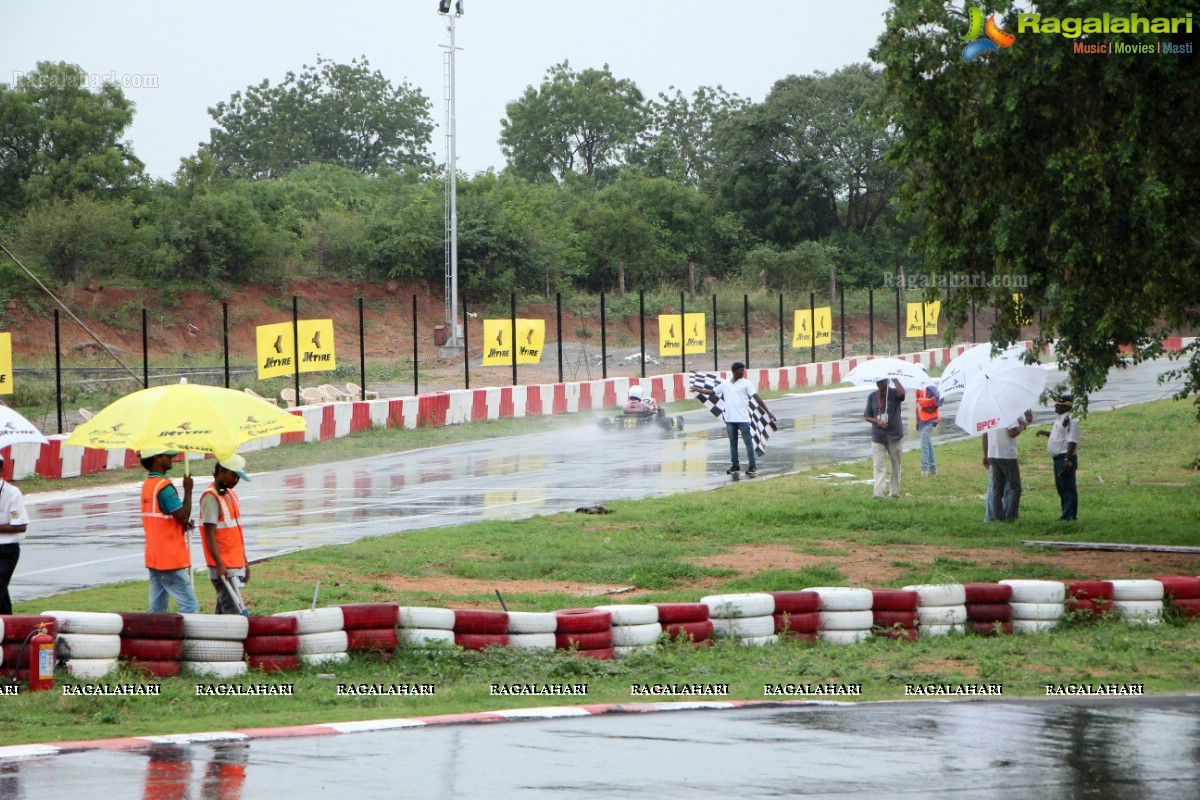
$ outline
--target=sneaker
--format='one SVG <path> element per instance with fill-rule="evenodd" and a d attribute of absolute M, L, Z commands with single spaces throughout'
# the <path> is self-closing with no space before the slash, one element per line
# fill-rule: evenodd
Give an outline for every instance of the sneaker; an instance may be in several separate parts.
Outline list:
<path fill-rule="evenodd" d="M 726 474 L 736 474 L 741 472 L 740 467 L 734 466 L 726 470 Z"/>
<path fill-rule="evenodd" d="M 748 477 L 755 477 L 757 473 L 757 472 L 755 468 L 750 468 L 746 473 Z"/>

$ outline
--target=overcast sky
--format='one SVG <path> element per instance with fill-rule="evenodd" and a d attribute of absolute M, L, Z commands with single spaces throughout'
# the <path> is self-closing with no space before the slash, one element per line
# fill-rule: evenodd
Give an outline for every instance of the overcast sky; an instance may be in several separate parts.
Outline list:
<path fill-rule="evenodd" d="M 444 17 L 437 14 L 437 0 L 213 0 L 193 4 L 140 0 L 116 3 L 18 0 L 7 5 L 0 31 L 0 82 L 12 84 L 17 73 L 32 71 L 38 61 L 67 61 L 95 76 L 114 76 L 137 107 L 126 136 L 152 176 L 170 178 L 183 158 L 208 139 L 212 121 L 206 109 L 264 78 L 275 84 L 319 55 L 343 63 L 363 55 L 392 82 L 407 81 L 433 101 L 432 151 L 440 162 L 444 157 L 443 45 L 449 44 Z M 457 20 L 456 92 L 459 169 L 470 174 L 505 165 L 497 140 L 507 103 L 518 98 L 527 86 L 540 84 L 548 68 L 567 59 L 575 71 L 608 65 L 615 77 L 632 79 L 648 97 L 675 86 L 688 94 L 698 87 L 719 85 L 752 101 L 761 101 L 775 81 L 790 74 L 830 73 L 845 65 L 869 60 L 867 54 L 882 30 L 887 0 L 786 0 L 772 4 L 736 0 L 566 0 L 557 3 L 528 0 L 465 0 L 465 15 Z"/>

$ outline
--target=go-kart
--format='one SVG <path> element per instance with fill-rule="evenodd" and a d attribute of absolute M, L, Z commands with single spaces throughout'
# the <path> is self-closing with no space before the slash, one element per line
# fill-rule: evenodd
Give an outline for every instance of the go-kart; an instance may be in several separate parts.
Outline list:
<path fill-rule="evenodd" d="M 667 415 L 664 409 L 656 407 L 633 413 L 623 411 L 612 416 L 607 416 L 598 420 L 598 425 L 603 429 L 640 430 L 654 429 L 669 433 L 683 430 L 683 417 Z"/>

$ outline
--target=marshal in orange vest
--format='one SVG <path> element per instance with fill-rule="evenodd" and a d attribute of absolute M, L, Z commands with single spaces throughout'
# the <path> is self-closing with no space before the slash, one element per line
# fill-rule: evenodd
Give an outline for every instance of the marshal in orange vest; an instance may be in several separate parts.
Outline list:
<path fill-rule="evenodd" d="M 145 537 L 145 564 L 147 568 L 163 571 L 172 571 L 191 567 L 191 562 L 184 526 L 171 515 L 161 510 L 158 497 L 160 491 L 171 483 L 169 479 L 153 474 L 144 481 L 141 494 L 141 514 Z"/>
<path fill-rule="evenodd" d="M 938 407 L 938 398 L 930 395 L 932 394 L 926 389 L 916 389 L 915 394 L 916 402 L 917 406 L 916 411 L 916 420 L 918 424 L 924 422 L 935 421 L 940 422 L 940 415 Z"/>

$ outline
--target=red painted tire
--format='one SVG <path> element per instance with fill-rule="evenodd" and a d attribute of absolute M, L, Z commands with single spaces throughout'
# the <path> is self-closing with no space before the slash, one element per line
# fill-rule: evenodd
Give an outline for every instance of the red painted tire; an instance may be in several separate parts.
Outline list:
<path fill-rule="evenodd" d="M 971 628 L 975 634 L 984 636 L 1009 635 L 1013 634 L 1013 626 L 1011 622 L 984 623 L 982 622 L 969 622 Z"/>
<path fill-rule="evenodd" d="M 296 655 L 299 644 L 299 635 L 256 635 L 248 636 L 244 641 L 245 654 L 250 655 Z"/>
<path fill-rule="evenodd" d="M 348 640 L 347 651 L 376 651 L 391 652 L 396 649 L 398 642 L 397 631 L 395 627 L 369 629 L 363 628 L 346 630 Z"/>
<path fill-rule="evenodd" d="M 574 633 L 555 633 L 556 649 L 568 649 L 577 648 L 581 650 L 606 649 L 611 649 L 613 645 L 613 639 L 611 629 L 607 628 L 602 631 L 597 631 Z"/>
<path fill-rule="evenodd" d="M 0 654 L 2 658 L 0 669 L 0 679 L 9 674 L 13 665 L 19 662 L 19 660 L 23 662 L 23 666 L 27 667 L 30 656 L 31 646 L 25 646 L 23 656 L 21 652 L 23 642 L 7 642 L 0 646 Z"/>
<path fill-rule="evenodd" d="M 820 611 L 798 613 L 774 613 L 774 633 L 816 633 L 820 625 Z"/>
<path fill-rule="evenodd" d="M 129 662 L 128 667 L 133 671 L 149 677 L 165 678 L 178 676 L 181 671 L 181 664 L 180 660 L 162 659 L 160 660 L 138 660 Z"/>
<path fill-rule="evenodd" d="M 1200 598 L 1178 598 L 1171 601 L 1171 603 L 1177 612 L 1186 617 L 1200 616 Z"/>
<path fill-rule="evenodd" d="M 965 595 L 967 604 L 976 603 L 987 604 L 1006 603 L 1010 602 L 1012 595 L 1012 587 L 1006 584 L 981 582 L 964 583 Z"/>
<path fill-rule="evenodd" d="M 1071 581 L 1066 584 L 1066 599 L 1074 598 L 1082 600 L 1111 599 L 1114 587 L 1111 581 L 1089 580 Z"/>
<path fill-rule="evenodd" d="M 872 612 L 873 620 L 873 626 L 886 629 L 898 625 L 905 627 L 915 627 L 917 620 L 917 614 L 915 610 L 909 611 L 898 611 L 876 610 Z"/>
<path fill-rule="evenodd" d="M 909 640 L 914 641 L 918 639 L 918 632 L 915 627 L 895 626 L 894 627 L 880 628 L 874 631 L 875 635 L 887 638 L 901 640 Z"/>
<path fill-rule="evenodd" d="M 300 655 L 253 655 L 248 658 L 248 669 L 270 672 L 299 670 L 302 663 Z"/>
<path fill-rule="evenodd" d="M 289 616 L 253 616 L 248 617 L 248 636 L 288 636 L 297 634 L 298 626 L 298 618 Z"/>
<path fill-rule="evenodd" d="M 1154 578 L 1163 584 L 1165 598 L 1184 599 L 1193 599 L 1200 598 L 1200 578 L 1181 576 L 1166 576 Z"/>
<path fill-rule="evenodd" d="M 658 618 L 659 623 L 665 626 L 669 623 L 682 623 L 701 622 L 709 619 L 709 608 L 703 603 L 665 603 L 656 605 L 659 611 Z"/>
<path fill-rule="evenodd" d="M 915 612 L 919 602 L 919 596 L 917 591 L 893 589 L 872 589 L 872 610 L 876 611 L 897 612 Z"/>
<path fill-rule="evenodd" d="M 680 638 L 689 639 L 694 642 L 701 642 L 712 638 L 713 628 L 712 620 L 700 620 L 702 621 L 669 623 L 662 625 L 663 633 L 670 639 Z M 700 606 L 707 611 L 707 606 Z"/>
<path fill-rule="evenodd" d="M 1068 597 L 1066 605 L 1066 611 L 1094 615 L 1098 616 L 1105 613 L 1109 613 L 1114 611 L 1113 601 L 1108 599 L 1099 599 L 1091 600 Z"/>
<path fill-rule="evenodd" d="M 122 636 L 120 642 L 120 658 L 142 661 L 151 661 L 170 660 L 179 661 L 182 657 L 183 639 L 153 638 L 129 638 Z"/>
<path fill-rule="evenodd" d="M 768 593 L 775 597 L 775 606 L 774 613 L 778 614 L 785 612 L 791 614 L 798 614 L 820 611 L 820 596 L 817 592 L 807 591 L 781 591 Z"/>
<path fill-rule="evenodd" d="M 966 603 L 966 611 L 968 620 L 972 622 L 988 623 L 999 622 L 1007 622 L 1011 621 L 1013 613 L 1011 603 Z"/>
<path fill-rule="evenodd" d="M 123 638 L 140 639 L 182 639 L 184 635 L 184 621 L 182 615 L 175 613 L 156 613 L 125 612 L 120 613 L 123 623 L 120 634 Z"/>
<path fill-rule="evenodd" d="M 460 633 L 456 632 L 454 638 L 456 645 L 466 650 L 482 650 L 488 647 L 497 646 L 508 646 L 508 637 L 507 633 L 497 634 L 467 633 Z M 504 624 L 507 626 L 507 619 Z"/>
<path fill-rule="evenodd" d="M 506 612 L 468 609 L 468 610 L 454 610 L 454 633 L 459 634 L 492 635 L 507 634 L 508 626 L 508 616 Z"/>
<path fill-rule="evenodd" d="M 602 648 L 598 649 L 580 649 L 573 652 L 577 655 L 600 660 L 615 659 L 615 652 L 613 648 Z"/>
<path fill-rule="evenodd" d="M 3 643 L 23 643 L 27 636 L 43 622 L 46 626 L 46 633 L 52 637 L 57 635 L 58 629 L 56 618 L 49 616 L 27 615 L 7 615 L 2 617 L 3 623 Z"/>
<path fill-rule="evenodd" d="M 606 611 L 598 611 L 594 609 L 566 609 L 555 612 L 557 622 L 556 629 L 556 634 L 590 633 L 608 631 L 612 625 L 611 613 Z"/>
<path fill-rule="evenodd" d="M 397 627 L 399 619 L 399 607 L 397 603 L 372 603 L 370 604 L 353 604 L 341 606 L 344 618 L 343 626 L 345 630 L 360 629 L 374 629 L 393 628 Z"/>

